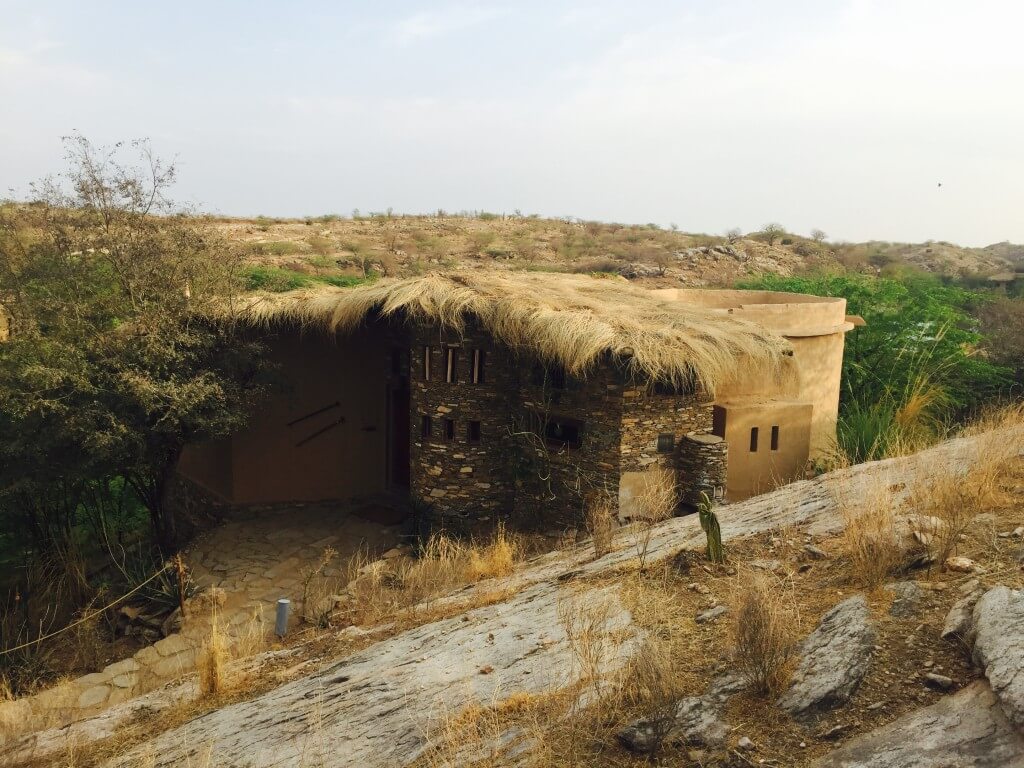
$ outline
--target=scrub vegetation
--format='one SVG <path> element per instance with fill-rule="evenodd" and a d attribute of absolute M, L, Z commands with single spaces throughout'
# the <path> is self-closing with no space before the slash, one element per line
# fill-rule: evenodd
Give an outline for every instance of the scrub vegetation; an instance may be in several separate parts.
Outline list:
<path fill-rule="evenodd" d="M 845 273 L 832 273 L 797 277 L 765 276 L 742 283 L 741 287 L 846 297 L 848 313 L 862 316 L 867 324 L 848 335 L 844 354 L 838 444 L 841 459 L 854 463 L 913 452 L 945 436 L 993 404 L 1017 394 L 1022 380 L 1017 376 L 1019 343 L 1007 346 L 1004 331 L 997 330 L 1006 317 L 1022 311 L 1017 301 L 967 288 L 955 282 L 900 268 L 879 276 Z"/>

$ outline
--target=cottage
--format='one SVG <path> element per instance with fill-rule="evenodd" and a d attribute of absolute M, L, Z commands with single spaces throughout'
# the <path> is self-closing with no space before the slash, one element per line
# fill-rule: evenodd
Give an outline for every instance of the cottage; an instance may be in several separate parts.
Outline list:
<path fill-rule="evenodd" d="M 728 467 L 738 429 L 749 422 L 741 407 L 768 409 L 780 423 L 765 427 L 764 448 L 751 437 L 745 453 L 766 453 L 766 473 L 776 482 L 803 471 L 808 456 L 817 403 L 800 401 L 811 387 L 801 388 L 790 336 L 757 321 L 756 312 L 728 312 L 706 296 L 650 292 L 620 280 L 557 274 L 497 272 L 480 270 L 388 280 L 352 289 L 332 288 L 253 297 L 242 319 L 265 338 L 285 385 L 256 412 L 247 431 L 222 441 L 190 448 L 181 461 L 180 475 L 224 503 L 239 505 L 370 498 L 386 494 L 418 504 L 452 524 L 485 518 L 548 522 L 553 518 L 578 518 L 588 500 L 600 495 L 625 518 L 636 512 L 637 499 L 653 483 L 673 485 L 681 503 L 696 503 L 702 492 L 722 497 L 734 481 L 743 493 L 755 492 L 767 481 L 741 482 Z M 843 326 L 825 364 L 835 367 L 835 403 L 825 403 L 833 433 Z M 786 455 L 782 473 L 769 457 Z M 758 381 L 757 398 L 741 398 Z"/>

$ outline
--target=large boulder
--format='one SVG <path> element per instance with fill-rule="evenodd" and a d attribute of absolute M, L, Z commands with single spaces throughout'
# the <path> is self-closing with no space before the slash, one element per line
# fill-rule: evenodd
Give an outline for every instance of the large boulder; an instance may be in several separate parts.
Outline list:
<path fill-rule="evenodd" d="M 1024 741 L 1007 720 L 994 693 L 985 681 L 978 681 L 931 706 L 914 711 L 876 730 L 858 737 L 813 763 L 813 768 L 1024 768 Z"/>
<path fill-rule="evenodd" d="M 973 610 L 973 629 L 975 637 L 973 656 L 976 663 L 982 668 L 1008 719 L 1019 729 L 1024 729 L 1024 590 L 1012 590 L 1005 586 L 998 586 L 988 590 L 978 601 Z"/>
<path fill-rule="evenodd" d="M 806 719 L 846 703 L 857 690 L 868 670 L 875 640 L 875 632 L 870 622 L 867 601 L 863 595 L 857 595 L 838 604 L 826 613 L 813 633 L 805 639 L 800 648 L 801 660 L 794 674 L 790 687 L 779 699 L 779 705 L 797 719 Z"/>

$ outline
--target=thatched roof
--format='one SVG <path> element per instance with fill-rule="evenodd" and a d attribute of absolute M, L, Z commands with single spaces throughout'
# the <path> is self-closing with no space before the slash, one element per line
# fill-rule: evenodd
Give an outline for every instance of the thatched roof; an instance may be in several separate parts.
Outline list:
<path fill-rule="evenodd" d="M 759 326 L 685 302 L 660 300 L 649 292 L 618 279 L 600 279 L 582 275 L 518 272 L 477 271 L 453 273 L 435 273 L 403 279 L 383 279 L 373 284 L 350 288 L 329 287 L 250 296 L 242 312 L 242 322 L 254 325 L 293 324 L 322 327 L 332 332 L 351 332 L 372 316 L 399 317 L 407 321 L 426 321 L 461 331 L 468 318 L 474 318 L 495 338 L 515 351 L 527 352 L 577 375 L 584 375 L 606 352 L 620 359 L 631 373 L 647 379 L 681 383 L 695 379 L 709 394 L 740 371 L 759 366 L 768 375 L 776 375 L 789 345 L 783 338 Z"/>

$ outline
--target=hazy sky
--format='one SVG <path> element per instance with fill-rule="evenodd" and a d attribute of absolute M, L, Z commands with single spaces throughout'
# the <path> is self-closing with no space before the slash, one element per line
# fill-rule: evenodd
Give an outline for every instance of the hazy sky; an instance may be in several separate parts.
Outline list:
<path fill-rule="evenodd" d="M 60 136 L 76 129 L 98 142 L 149 136 L 158 154 L 179 159 L 178 195 L 214 213 L 297 215 L 386 209 L 408 212 L 473 209 L 679 225 L 685 231 L 715 232 L 777 221 L 800 233 L 818 226 L 837 239 L 945 239 L 976 246 L 1007 239 L 1024 242 L 1024 4 L 1018 0 L 815 0 L 808 2 L 757 0 L 460 3 L 225 1 L 129 2 L 0 1 L 0 189 L 23 193 L 28 182 L 60 167 Z"/>

